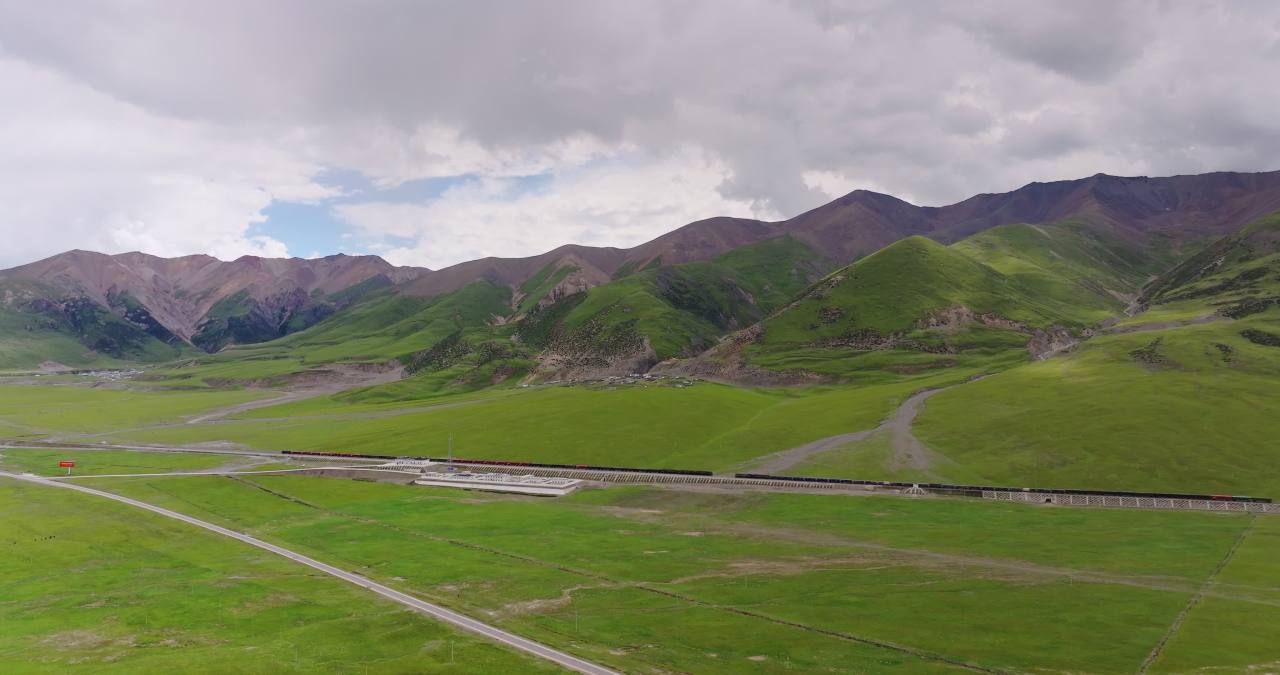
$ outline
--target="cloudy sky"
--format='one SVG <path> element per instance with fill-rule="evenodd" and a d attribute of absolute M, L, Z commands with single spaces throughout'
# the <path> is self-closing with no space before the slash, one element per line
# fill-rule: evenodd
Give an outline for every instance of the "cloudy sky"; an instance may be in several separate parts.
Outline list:
<path fill-rule="evenodd" d="M 885 191 L 919 204 L 938 205 L 1031 182 L 1106 173 L 1144 175 L 1280 168 L 1280 3 L 1166 1 L 944 2 L 753 0 L 531 0 L 444 2 L 285 0 L 35 2 L 0 0 L 0 235 L 0 267 L 74 248 L 178 254 L 301 256 L 371 252 L 397 263 L 438 267 L 485 255 L 528 256 L 568 242 L 628 247 L 698 218 L 722 215 L 785 218 L 857 188 Z"/>

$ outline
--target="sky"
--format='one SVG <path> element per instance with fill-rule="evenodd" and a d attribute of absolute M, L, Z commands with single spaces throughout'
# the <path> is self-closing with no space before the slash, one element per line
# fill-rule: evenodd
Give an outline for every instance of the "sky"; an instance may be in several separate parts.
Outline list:
<path fill-rule="evenodd" d="M 1149 175 L 1280 169 L 1280 2 L 967 0 L 963 2 L 803 0 L 470 0 L 463 2 L 367 0 L 98 0 L 89 4 L 0 0 L 0 257 L 3 268 L 75 248 L 114 252 L 315 257 L 339 252 L 378 254 L 397 264 L 438 268 L 482 256 L 531 256 L 565 243 L 629 247 L 697 219 L 726 215 L 774 220 L 789 217 L 859 188 L 885 192 L 921 205 L 942 205 L 974 194 L 1096 174 Z"/>

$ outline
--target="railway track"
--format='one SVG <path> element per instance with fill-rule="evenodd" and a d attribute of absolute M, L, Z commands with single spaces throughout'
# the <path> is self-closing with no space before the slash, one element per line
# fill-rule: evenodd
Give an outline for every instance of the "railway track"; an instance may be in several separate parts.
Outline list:
<path fill-rule="evenodd" d="M 1034 504 L 1174 510 L 1227 511 L 1280 514 L 1280 504 L 1273 504 L 1270 499 L 1221 495 L 1192 495 L 974 486 L 793 477 L 750 474 L 716 475 L 708 471 L 695 471 L 554 465 L 493 460 L 422 458 L 403 458 L 345 453 L 286 451 L 281 452 L 164 446 L 74 443 L 9 440 L 0 442 L 0 448 L 74 448 L 235 455 L 298 460 L 340 460 L 376 466 L 394 466 L 396 462 L 455 466 L 481 472 L 516 473 L 547 477 L 567 478 L 610 484 L 650 485 L 681 485 L 701 487 L 738 488 L 854 494 L 880 494 L 957 496 Z"/>

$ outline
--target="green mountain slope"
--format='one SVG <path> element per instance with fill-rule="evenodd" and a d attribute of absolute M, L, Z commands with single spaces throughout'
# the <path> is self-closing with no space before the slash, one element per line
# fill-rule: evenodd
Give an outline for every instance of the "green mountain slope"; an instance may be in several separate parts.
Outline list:
<path fill-rule="evenodd" d="M 1280 214 L 1274 214 L 1247 226 L 1237 233 L 1222 239 L 1189 258 L 1156 280 L 1144 291 L 1143 302 L 1155 313 L 1163 314 L 1213 312 L 1228 318 L 1241 318 L 1265 311 L 1280 304 Z"/>
<path fill-rule="evenodd" d="M 18 369 L 33 368 L 46 361 L 73 367 L 111 366 L 129 362 L 152 363 L 178 358 L 193 351 L 157 322 L 148 311 L 126 293 L 111 295 L 111 310 L 87 298 L 66 294 L 53 287 L 34 282 L 7 281 L 0 291 L 0 369 Z"/>
<path fill-rule="evenodd" d="M 750 325 L 806 287 L 824 268 L 818 253 L 792 238 L 784 236 L 737 249 L 707 262 L 647 268 L 530 312 L 517 329 L 517 338 L 533 348 L 544 349 L 585 366 L 607 367 L 610 362 L 631 355 L 647 356 L 649 363 L 677 356 L 691 356 L 713 344 L 720 335 Z"/>
<path fill-rule="evenodd" d="M 1275 394 L 1280 371 L 1280 347 L 1253 342 L 1247 330 L 1280 336 L 1280 312 L 1274 309 L 1241 322 L 1227 321 L 1097 337 L 1086 342 L 1077 352 L 1044 362 L 1029 364 L 933 396 L 916 422 L 916 433 L 940 458 L 934 471 L 941 477 L 1018 484 L 1105 489 L 1218 492 L 1280 496 L 1280 476 L 1274 471 L 1280 400 Z"/>
<path fill-rule="evenodd" d="M 194 345 L 206 351 L 214 352 L 230 344 L 246 345 L 265 342 L 296 333 L 316 324 L 341 309 L 393 284 L 386 276 L 377 275 L 336 293 L 326 294 L 318 289 L 308 294 L 298 289 L 269 298 L 265 301 L 254 298 L 249 289 L 240 291 L 215 303 L 203 318 L 191 340 Z"/>
<path fill-rule="evenodd" d="M 1144 258 L 1134 246 L 1075 222 L 1053 225 L 1012 225 L 995 228 L 947 247 L 922 237 L 907 238 L 833 273 L 723 351 L 740 349 L 747 364 L 773 371 L 802 371 L 832 376 L 874 376 L 878 373 L 912 374 L 937 368 L 965 366 L 980 370 L 999 369 L 1064 350 L 1083 336 L 1088 328 L 1120 313 L 1157 263 Z"/>
<path fill-rule="evenodd" d="M 1280 218 L 1273 214 L 1217 242 L 1155 279 L 1142 293 L 1147 310 L 1115 323 L 1106 322 L 1075 350 L 1046 361 L 1019 364 L 980 381 L 953 387 L 930 398 L 912 428 L 929 449 L 927 466 L 908 469 L 895 462 L 887 433 L 824 453 L 796 472 L 818 471 L 830 475 L 885 475 L 902 479 L 1109 489 L 1280 495 L 1280 477 L 1274 470 L 1280 403 L 1275 394 L 1280 366 Z M 1145 271 L 1138 265 L 1129 280 Z"/>
<path fill-rule="evenodd" d="M 410 378 L 370 392 L 351 392 L 346 400 L 371 401 L 426 397 L 514 384 L 534 371 L 544 378 L 577 377 L 644 370 L 660 359 L 696 353 L 727 332 L 752 323 L 808 285 L 822 271 L 815 251 L 785 236 L 739 249 L 711 261 L 664 267 L 656 266 L 580 291 L 589 279 L 573 261 L 549 264 L 516 288 L 516 294 L 482 281 L 455 293 L 426 301 L 392 295 L 337 314 L 308 331 L 254 350 L 261 353 L 281 347 L 308 354 L 308 360 L 398 359 L 406 364 Z M 234 350 L 247 355 L 248 347 Z"/>
<path fill-rule="evenodd" d="M 1035 225 L 1017 224 L 996 227 L 959 242 L 951 247 L 1016 280 L 1027 292 L 1058 302 L 1107 314 L 1115 309 L 1112 300 L 1130 297 L 1155 272 L 1168 266 L 1163 257 L 1156 254 L 1148 247 L 1140 247 L 1108 235 L 1084 223 L 1072 222 L 1053 225 Z"/>
<path fill-rule="evenodd" d="M 270 342 L 232 347 L 221 352 L 154 372 L 155 378 L 190 384 L 200 384 L 280 378 L 323 364 L 351 362 L 363 364 L 381 364 L 397 361 L 410 364 L 415 353 L 427 350 L 455 333 L 487 332 L 490 321 L 509 312 L 510 290 L 482 281 L 471 284 L 456 292 L 435 298 L 406 297 L 387 290 L 372 292 L 353 304 L 307 329 Z"/>
<path fill-rule="evenodd" d="M 748 354 L 753 365 L 777 371 L 804 371 L 840 376 L 885 372 L 899 375 L 958 365 L 989 371 L 1026 361 L 1028 349 L 1050 352 L 1074 340 L 1086 328 L 1118 313 L 1151 267 L 1132 247 L 1076 223 L 1050 226 L 1013 225 L 996 228 L 948 247 L 918 236 L 903 240 L 813 283 L 825 269 L 821 256 L 788 236 L 746 246 L 706 262 L 652 267 L 591 287 L 590 273 L 571 260 L 549 264 L 514 289 L 482 281 L 437 298 L 405 297 L 388 290 L 370 294 L 300 333 L 200 360 L 218 381 L 278 376 L 328 362 L 404 362 L 414 380 L 400 387 L 406 396 L 474 389 L 517 380 L 534 370 L 548 377 L 589 377 L 646 370 L 661 360 L 692 357 L 715 345 L 722 336 L 763 321 Z"/>

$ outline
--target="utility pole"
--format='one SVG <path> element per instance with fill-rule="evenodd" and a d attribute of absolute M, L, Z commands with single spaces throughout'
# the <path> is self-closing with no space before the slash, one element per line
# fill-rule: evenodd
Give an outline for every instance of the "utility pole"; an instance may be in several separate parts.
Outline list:
<path fill-rule="evenodd" d="M 451 432 L 448 436 L 448 453 L 447 457 L 448 463 L 452 463 L 453 438 L 453 434 Z"/>

